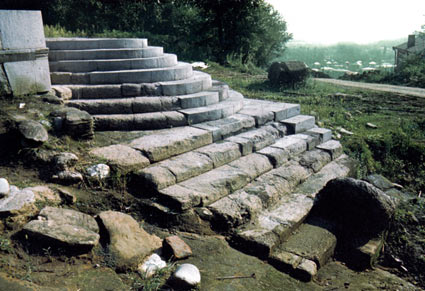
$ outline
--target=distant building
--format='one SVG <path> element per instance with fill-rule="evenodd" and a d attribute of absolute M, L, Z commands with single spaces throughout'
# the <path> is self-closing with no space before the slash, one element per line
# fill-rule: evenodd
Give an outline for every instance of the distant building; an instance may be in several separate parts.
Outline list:
<path fill-rule="evenodd" d="M 409 56 L 417 54 L 423 54 L 421 55 L 425 57 L 425 35 L 410 35 L 408 36 L 408 40 L 407 42 L 394 47 L 392 48 L 395 52 L 395 64 L 396 68 Z"/>

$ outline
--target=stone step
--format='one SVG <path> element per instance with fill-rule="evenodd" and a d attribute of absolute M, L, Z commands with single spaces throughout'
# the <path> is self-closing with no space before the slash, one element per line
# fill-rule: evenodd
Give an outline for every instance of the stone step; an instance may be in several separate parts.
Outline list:
<path fill-rule="evenodd" d="M 149 188 L 157 191 L 189 179 L 236 160 L 242 156 L 242 149 L 239 144 L 234 142 L 224 141 L 225 142 L 214 143 L 198 149 L 185 153 L 155 164 L 147 168 L 141 170 L 134 174 L 133 181 L 134 185 L 139 188 Z M 252 144 L 259 144 L 259 140 L 261 139 L 270 144 L 280 135 L 278 131 L 271 126 L 266 126 L 263 128 L 253 130 L 251 135 L 252 139 L 246 138 L 246 140 L 250 140 Z M 248 118 L 239 117 L 240 123 L 247 123 Z M 253 119 L 250 123 L 253 124 Z"/>
<path fill-rule="evenodd" d="M 55 50 L 73 50 L 96 49 L 123 48 L 143 48 L 148 46 L 148 42 L 147 39 L 129 38 L 46 38 L 46 45 L 50 51 Z"/>
<path fill-rule="evenodd" d="M 324 166 L 331 161 L 331 157 L 329 153 L 321 150 L 314 150 L 305 152 L 306 148 L 305 141 L 299 140 L 300 145 L 295 148 L 294 144 L 281 141 L 292 140 L 293 136 L 286 136 L 273 145 L 258 151 L 259 154 L 263 154 L 269 158 L 276 169 L 269 172 L 240 190 L 218 201 L 210 206 L 210 210 L 214 213 L 215 224 L 220 226 L 220 230 L 227 232 L 234 228 L 246 223 L 252 218 L 257 216 L 259 212 L 272 206 L 283 196 L 293 191 L 298 184 L 303 181 L 312 173 L 316 173 Z M 298 161 L 294 161 L 297 155 L 301 155 Z M 255 208 L 251 205 L 253 201 L 257 202 Z M 281 147 L 273 147 L 277 144 Z M 288 162 L 291 158 L 293 161 Z M 286 143 L 286 147 L 282 145 Z"/>
<path fill-rule="evenodd" d="M 113 114 L 93 115 L 96 131 L 121 131 L 144 130 L 151 130 L 169 128 L 183 126 L 187 126 L 187 120 L 185 116 L 177 111 L 165 111 L 163 112 L 156 112 L 133 114 Z"/>
<path fill-rule="evenodd" d="M 244 107 L 239 113 L 251 116 L 255 118 L 256 124 L 257 127 L 267 123 L 271 121 L 279 121 L 290 118 L 296 116 L 300 114 L 300 104 L 294 104 L 274 102 L 261 100 L 247 99 L 245 102 Z"/>
<path fill-rule="evenodd" d="M 157 198 L 161 203 L 178 211 L 185 211 L 195 207 L 201 207 L 206 206 L 228 195 L 241 188 L 260 175 L 272 169 L 272 165 L 267 157 L 256 153 L 253 153 L 230 163 L 214 169 L 198 176 L 160 190 Z"/>
<path fill-rule="evenodd" d="M 288 133 L 291 134 L 295 134 L 299 133 L 304 132 L 311 129 L 315 126 L 315 118 L 314 116 L 302 115 L 296 115 L 298 116 L 293 116 L 293 117 L 282 120 L 282 123 L 286 125 L 288 129 Z"/>
<path fill-rule="evenodd" d="M 160 68 L 164 68 L 178 65 L 177 56 L 173 54 L 165 54 L 159 57 L 145 58 L 121 59 L 110 59 L 102 60 L 104 59 L 92 60 L 67 60 L 63 61 L 49 62 L 50 72 L 66 72 L 77 73 L 97 71 L 106 71 L 129 70 Z"/>
<path fill-rule="evenodd" d="M 338 240 L 332 231 L 333 226 L 326 222 L 316 219 L 317 220 L 312 220 L 302 224 L 292 236 L 287 240 L 274 249 L 271 253 L 268 261 L 278 269 L 290 274 L 295 277 L 304 281 L 311 281 L 313 277 L 317 274 L 318 269 L 326 264 L 333 255 Z"/>
<path fill-rule="evenodd" d="M 163 55 L 163 48 L 159 47 L 149 46 L 150 47 L 136 48 L 108 48 L 80 50 L 55 50 L 49 51 L 49 61 L 79 60 L 111 59 L 119 59 L 146 58 L 159 57 Z"/>
<path fill-rule="evenodd" d="M 261 177 L 266 176 L 268 181 L 268 175 L 264 173 L 271 171 L 275 164 L 268 155 L 260 152 L 248 154 L 220 167 L 209 170 L 213 166 L 210 161 L 208 167 L 204 168 L 205 173 L 186 180 L 182 179 L 179 183 L 178 178 L 173 181 L 170 175 L 171 180 L 156 186 L 159 190 L 159 195 L 157 198 L 165 205 L 177 211 L 185 211 L 194 207 L 203 207 L 211 204 L 212 211 L 219 217 L 218 211 L 214 211 L 216 205 L 221 202 L 214 203 L 232 193 L 240 189 L 261 175 L 259 184 L 265 184 Z M 280 175 L 286 175 L 285 177 L 292 175 L 291 179 L 298 177 L 295 170 L 289 170 L 285 167 L 281 167 Z M 252 131 L 263 135 L 273 130 L 272 126 L 265 126 L 268 127 Z M 152 176 L 148 168 L 141 172 L 149 173 L 145 176 L 153 181 Z M 282 155 L 290 156 L 290 149 L 282 149 Z M 253 139 L 252 142 L 254 144 L 267 146 L 267 143 L 262 143 Z M 239 146 L 239 154 L 231 156 L 235 157 L 243 154 Z M 164 166 L 172 174 L 173 170 Z M 263 136 L 263 142 L 269 139 Z M 279 135 L 276 129 L 275 138 Z M 304 170 L 305 176 L 309 171 Z M 252 186 L 258 183 L 254 181 Z M 304 169 L 301 165 L 298 168 Z M 300 139 L 300 142 L 306 142 Z M 286 139 L 286 136 L 281 139 Z M 237 144 L 233 142 L 230 144 Z"/>
<path fill-rule="evenodd" d="M 268 201 L 274 201 L 276 195 L 281 195 L 276 201 L 272 203 L 273 207 L 269 209 L 262 210 L 262 207 L 250 208 L 246 207 L 245 215 L 252 217 L 247 224 L 240 226 L 234 233 L 233 240 L 236 246 L 240 247 L 261 258 L 268 258 L 274 249 L 284 241 L 288 239 L 292 232 L 300 226 L 308 215 L 313 205 L 316 194 L 325 186 L 327 182 L 334 178 L 347 176 L 351 171 L 349 159 L 346 155 L 342 155 L 326 165 L 316 173 L 304 167 L 306 173 L 302 174 L 303 170 L 299 169 L 300 164 L 293 164 L 287 169 L 281 169 L 282 167 L 272 171 L 270 175 L 274 174 L 273 171 L 283 171 L 283 176 L 275 172 L 275 176 L 284 178 L 285 181 L 280 181 L 282 189 L 288 189 L 281 194 L 270 195 L 267 193 L 280 193 L 277 187 L 271 181 L 268 185 L 271 188 L 264 195 Z M 289 184 L 289 181 L 294 181 L 291 186 L 284 186 L 286 180 Z M 297 186 L 297 181 L 302 183 L 292 191 L 292 187 Z M 255 209 L 257 213 L 249 213 L 250 209 Z M 267 198 L 272 195 L 274 199 Z M 294 173 L 300 173 L 295 176 Z"/>
<path fill-rule="evenodd" d="M 235 114 L 233 115 L 222 119 L 195 124 L 192 126 L 194 127 L 207 130 L 212 132 L 214 142 L 233 136 L 251 129 L 255 128 L 255 119 L 250 116 L 239 114 Z"/>
<path fill-rule="evenodd" d="M 137 83 L 94 85 L 80 85 L 66 84 L 65 86 L 71 89 L 73 99 L 95 99 L 116 98 L 142 96 L 175 96 L 192 94 L 197 93 L 211 89 L 212 85 L 211 75 L 198 71 L 193 71 L 193 76 L 183 80 L 163 82 L 153 83 Z"/>
<path fill-rule="evenodd" d="M 208 131 L 187 126 L 177 128 L 154 131 L 132 141 L 129 145 L 134 148 L 142 152 L 149 159 L 151 163 L 160 161 L 204 146 L 212 143 L 212 134 Z"/>
<path fill-rule="evenodd" d="M 184 114 L 186 118 L 189 125 L 195 124 L 207 121 L 217 120 L 228 117 L 235 114 L 241 110 L 244 105 L 244 99 L 243 95 L 235 91 L 230 91 L 229 93 L 230 97 L 227 99 L 219 103 L 207 106 L 179 110 L 180 113 Z"/>
<path fill-rule="evenodd" d="M 99 71 L 83 73 L 57 72 L 53 72 L 50 74 L 52 83 L 60 85 L 65 84 L 112 84 L 135 83 L 149 83 L 167 81 L 172 81 L 181 80 L 189 78 L 193 75 L 192 66 L 186 63 L 179 63 L 178 65 L 171 67 L 163 68 L 130 70 L 108 71 Z"/>
<path fill-rule="evenodd" d="M 220 93 L 219 94 L 220 101 L 222 101 L 228 98 L 229 96 L 228 91 L 229 93 L 230 88 L 229 87 L 226 83 L 220 81 L 214 80 L 213 79 L 211 89 L 208 90 L 212 91 Z"/>
<path fill-rule="evenodd" d="M 199 122 L 221 119 L 232 115 L 238 112 L 243 107 L 243 96 L 239 94 L 231 98 L 216 104 L 195 108 L 166 111 L 144 113 L 116 114 L 97 114 L 93 115 L 95 122 L 95 128 L 97 131 L 134 130 L 149 130 L 167 128 L 189 125 Z M 177 104 L 177 99 L 166 99 L 162 100 L 162 97 L 154 99 L 153 97 L 152 102 L 157 101 L 157 106 L 164 109 L 168 106 L 170 109 Z M 130 102 L 127 97 L 126 100 L 120 99 L 116 99 L 115 103 L 125 111 L 129 111 Z M 134 98 L 140 101 L 146 102 L 146 98 L 151 98 L 149 97 Z M 141 111 L 144 108 L 140 106 L 137 110 Z M 132 103 L 138 106 L 141 103 Z M 145 108 L 146 103 L 142 103 Z M 167 100 L 170 102 L 166 104 Z"/>
<path fill-rule="evenodd" d="M 218 103 L 219 101 L 218 92 L 204 91 L 202 92 L 193 94 L 178 96 L 163 96 L 141 97 L 116 98 L 102 99 L 73 99 L 68 101 L 66 105 L 86 111 L 91 114 L 132 114 L 153 112 L 166 111 L 173 111 L 190 108 L 206 106 Z"/>

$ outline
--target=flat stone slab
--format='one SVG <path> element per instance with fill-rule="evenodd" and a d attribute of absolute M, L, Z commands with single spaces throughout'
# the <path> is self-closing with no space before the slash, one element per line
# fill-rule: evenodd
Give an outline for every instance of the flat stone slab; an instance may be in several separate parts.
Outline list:
<path fill-rule="evenodd" d="M 135 168 L 143 168 L 147 167 L 150 163 L 148 158 L 144 157 L 141 152 L 130 147 L 126 145 L 119 144 L 117 145 L 113 145 L 105 147 L 96 148 L 90 151 L 90 154 L 98 158 L 105 159 L 111 164 L 126 168 L 128 167 Z"/>
<path fill-rule="evenodd" d="M 99 241 L 99 228 L 94 218 L 89 215 L 74 210 L 49 207 L 44 207 L 41 211 L 37 220 L 31 221 L 24 226 L 23 230 L 30 236 L 42 239 L 47 239 L 52 240 L 68 247 L 85 248 L 83 249 L 94 247 Z"/>
<path fill-rule="evenodd" d="M 284 120 L 282 120 L 282 123 L 286 125 L 288 129 L 288 133 L 291 134 L 301 133 L 314 127 L 315 123 L 315 117 L 313 116 L 302 115 L 298 115 Z"/>
<path fill-rule="evenodd" d="M 168 158 L 212 143 L 212 136 L 210 132 L 192 127 L 183 127 L 177 128 L 156 131 L 152 134 L 133 140 L 130 144 L 130 146 L 143 152 L 148 157 L 151 162 L 157 162 Z"/>

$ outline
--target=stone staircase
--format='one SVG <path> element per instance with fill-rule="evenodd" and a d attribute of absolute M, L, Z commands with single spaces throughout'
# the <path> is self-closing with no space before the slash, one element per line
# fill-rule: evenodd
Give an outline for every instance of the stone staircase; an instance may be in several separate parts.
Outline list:
<path fill-rule="evenodd" d="M 208 74 L 192 70 L 192 66 L 188 63 L 178 62 L 176 55 L 163 53 L 163 47 L 148 46 L 146 39 L 110 39 L 59 38 L 45 40 L 49 51 L 49 61 L 52 84 L 66 86 L 72 90 L 72 98 L 67 105 L 89 112 L 94 117 L 96 130 L 140 130 L 176 127 L 225 118 L 238 112 L 244 104 L 242 95 L 229 89 L 227 85 L 217 81 L 213 82 Z"/>
<path fill-rule="evenodd" d="M 49 39 L 46 44 L 50 49 L 50 64 L 53 84 L 60 84 L 71 88 L 73 97 L 67 105 L 87 111 L 94 116 L 97 130 L 143 130 L 138 137 L 128 143 L 93 149 L 92 155 L 106 160 L 112 165 L 132 168 L 129 189 L 156 220 L 183 230 L 204 233 L 212 230 L 226 235 L 234 247 L 268 261 L 277 268 L 304 280 L 310 280 L 334 253 L 336 238 L 329 229 L 311 221 L 308 217 L 317 193 L 332 179 L 349 175 L 352 169 L 350 159 L 344 154 L 340 143 L 332 139 L 331 130 L 316 127 L 314 116 L 300 115 L 300 105 L 256 100 L 244 100 L 242 95 L 232 90 L 225 84 L 212 80 L 208 74 L 193 71 L 190 65 L 177 62 L 176 56 L 163 54 L 162 48 L 148 47 L 146 39 Z"/>

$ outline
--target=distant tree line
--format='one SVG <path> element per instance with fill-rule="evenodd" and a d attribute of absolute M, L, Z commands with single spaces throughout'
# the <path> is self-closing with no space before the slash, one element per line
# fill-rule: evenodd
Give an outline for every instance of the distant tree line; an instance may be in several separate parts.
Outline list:
<path fill-rule="evenodd" d="M 212 60 L 223 64 L 229 56 L 240 58 L 243 63 L 251 62 L 259 66 L 265 66 L 270 63 L 272 59 L 282 54 L 286 43 L 292 37 L 287 31 L 286 23 L 279 14 L 268 4 L 263 0 L 109 0 L 1 0 L 0 9 L 36 9 L 42 11 L 44 24 L 58 26 L 72 32 L 80 31 L 90 36 L 114 31 L 114 36 L 137 37 L 148 37 L 151 44 L 162 46 L 169 52 L 177 53 L 181 59 L 196 60 Z"/>

